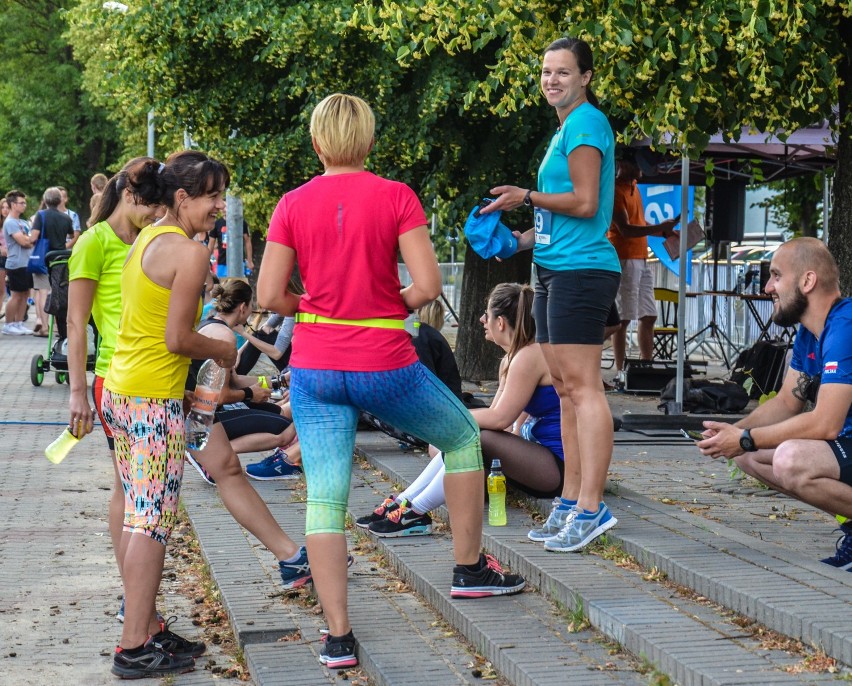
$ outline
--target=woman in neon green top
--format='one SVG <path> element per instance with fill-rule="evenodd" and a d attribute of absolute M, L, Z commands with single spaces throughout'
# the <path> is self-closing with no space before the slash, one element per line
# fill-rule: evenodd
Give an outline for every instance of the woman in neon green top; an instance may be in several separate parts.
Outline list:
<path fill-rule="evenodd" d="M 86 330 L 90 317 L 94 319 L 100 338 L 92 392 L 95 410 L 100 413 L 102 387 L 113 351 L 121 312 L 120 276 L 127 255 L 140 230 L 154 219 L 159 206 L 144 204 L 134 191 L 138 175 L 148 164 L 158 168 L 160 163 L 150 158 L 137 158 L 127 163 L 107 184 L 92 215 L 92 227 L 82 234 L 75 245 L 69 261 L 68 340 L 68 362 L 71 392 L 69 403 L 70 415 L 69 424 L 74 434 L 81 437 L 92 430 L 93 410 L 87 398 L 86 356 L 88 352 Z M 113 438 L 101 417 L 115 471 L 114 487 L 109 508 L 109 529 L 120 572 L 122 563 L 118 554 L 124 515 L 124 495 L 118 470 L 115 466 Z"/>

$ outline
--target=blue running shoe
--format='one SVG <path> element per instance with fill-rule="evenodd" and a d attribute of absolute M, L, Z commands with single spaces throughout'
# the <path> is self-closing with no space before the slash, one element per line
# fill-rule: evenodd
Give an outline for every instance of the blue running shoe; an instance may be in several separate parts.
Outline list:
<path fill-rule="evenodd" d="M 836 543 L 836 551 L 835 555 L 821 560 L 821 562 L 842 570 L 848 571 L 852 570 L 852 522 L 841 523 L 840 530 L 842 534 Z"/>
<path fill-rule="evenodd" d="M 299 558 L 294 562 L 279 561 L 279 569 L 282 580 L 282 584 L 285 589 L 294 589 L 299 588 L 307 583 L 311 580 L 312 576 L 305 546 L 299 548 Z M 347 555 L 347 566 L 350 567 L 354 564 L 354 559 L 351 555 Z"/>
<path fill-rule="evenodd" d="M 258 480 L 272 480 L 295 479 L 300 478 L 303 472 L 302 467 L 287 462 L 287 454 L 280 448 L 258 463 L 246 465 L 245 470 L 247 475 L 252 478 Z"/>
<path fill-rule="evenodd" d="M 561 552 L 570 552 L 578 550 L 586 546 L 599 536 L 617 524 L 617 519 L 612 516 L 605 504 L 601 502 L 597 512 L 589 514 L 584 511 L 576 510 L 577 514 L 568 520 L 566 524 L 556 537 L 545 541 L 544 547 L 546 551 Z"/>

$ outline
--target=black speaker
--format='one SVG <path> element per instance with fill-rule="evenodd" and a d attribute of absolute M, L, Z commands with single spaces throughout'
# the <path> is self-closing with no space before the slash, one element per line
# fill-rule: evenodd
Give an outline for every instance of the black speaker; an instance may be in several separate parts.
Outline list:
<path fill-rule="evenodd" d="M 741 242 L 744 237 L 745 211 L 746 207 L 745 193 L 746 189 L 745 183 L 717 180 L 712 189 L 712 210 L 709 235 L 711 240 L 716 243 L 723 242 Z"/>

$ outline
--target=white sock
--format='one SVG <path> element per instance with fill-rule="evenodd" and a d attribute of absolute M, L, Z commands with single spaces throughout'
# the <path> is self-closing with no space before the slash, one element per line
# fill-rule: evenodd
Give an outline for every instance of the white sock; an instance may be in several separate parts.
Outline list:
<path fill-rule="evenodd" d="M 429 463 L 420 474 L 408 488 L 396 497 L 396 503 L 402 503 L 403 499 L 407 500 L 411 503 L 425 490 L 429 487 L 435 479 L 436 475 L 440 472 L 441 477 L 440 481 L 443 482 L 443 464 L 442 453 L 439 452 Z M 415 508 L 419 513 L 424 513 L 429 510 L 422 510 Z"/>

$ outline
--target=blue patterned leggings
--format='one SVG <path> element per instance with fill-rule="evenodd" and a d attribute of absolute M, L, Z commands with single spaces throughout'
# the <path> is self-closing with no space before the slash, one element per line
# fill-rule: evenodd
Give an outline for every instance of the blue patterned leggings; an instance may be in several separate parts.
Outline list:
<path fill-rule="evenodd" d="M 477 471 L 483 469 L 478 426 L 469 412 L 444 384 L 420 363 L 416 363 L 403 368 L 378 372 L 349 372 L 293 368 L 291 378 L 291 405 L 302 451 L 302 460 L 307 483 L 306 534 L 343 533 L 349 491 L 356 429 L 360 410 L 367 411 L 395 427 L 412 434 L 434 445 L 443 451 L 447 473 Z"/>

